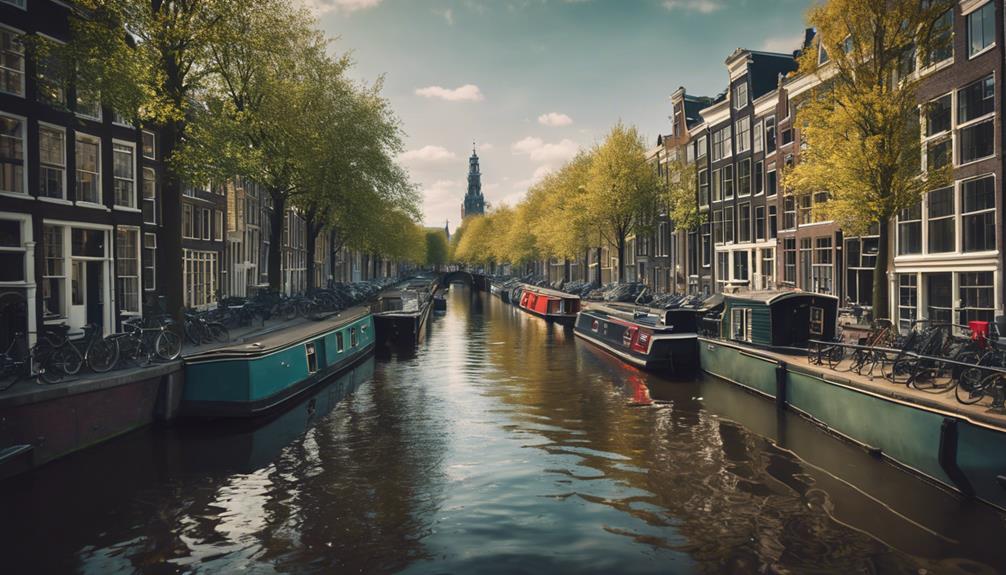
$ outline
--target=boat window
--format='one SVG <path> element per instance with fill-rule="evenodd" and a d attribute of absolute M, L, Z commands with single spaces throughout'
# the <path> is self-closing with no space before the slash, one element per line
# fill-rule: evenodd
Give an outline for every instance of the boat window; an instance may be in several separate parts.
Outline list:
<path fill-rule="evenodd" d="M 738 307 L 731 309 L 731 339 L 739 341 L 751 341 L 752 337 L 751 322 L 751 309 Z"/>
<path fill-rule="evenodd" d="M 824 334 L 824 309 L 819 307 L 811 306 L 810 309 L 810 334 L 820 336 Z"/>
<path fill-rule="evenodd" d="M 315 343 L 312 342 L 305 345 L 308 372 L 311 373 L 318 371 L 318 361 Z"/>
<path fill-rule="evenodd" d="M 599 324 L 598 320 L 593 320 L 592 323 L 591 328 L 593 332 L 597 332 L 599 328 Z"/>
<path fill-rule="evenodd" d="M 350 330 L 351 347 L 356 347 L 358 344 L 358 340 L 356 327 L 352 327 Z"/>
<path fill-rule="evenodd" d="M 336 332 L 336 338 L 337 352 L 341 354 L 344 350 L 344 339 L 343 332 Z"/>

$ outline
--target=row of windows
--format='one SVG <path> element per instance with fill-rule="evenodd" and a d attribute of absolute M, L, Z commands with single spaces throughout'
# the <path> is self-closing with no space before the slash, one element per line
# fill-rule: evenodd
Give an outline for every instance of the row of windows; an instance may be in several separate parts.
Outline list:
<path fill-rule="evenodd" d="M 929 169 L 941 168 L 952 162 L 958 166 L 991 157 L 995 154 L 995 77 L 990 75 L 931 101 L 926 105 L 922 115 L 922 129 L 925 166 Z"/>
<path fill-rule="evenodd" d="M 930 192 L 925 200 L 899 213 L 897 228 L 897 252 L 899 256 L 930 254 L 986 252 L 996 250 L 996 219 L 995 176 L 989 175 L 959 182 L 953 186 Z"/>
<path fill-rule="evenodd" d="M 698 175 L 699 206 L 708 206 L 710 201 L 715 202 L 732 199 L 734 197 L 758 196 L 764 193 L 769 197 L 776 196 L 778 189 L 778 182 L 777 173 L 774 166 L 770 165 L 769 171 L 765 174 L 764 162 L 760 160 L 754 163 L 750 158 L 734 163 L 712 171 L 711 179 L 709 170 L 699 170 Z"/>
<path fill-rule="evenodd" d="M 185 202 L 182 207 L 182 229 L 183 237 L 189 239 L 213 240 L 222 241 L 224 236 L 224 211 L 197 207 Z"/>
<path fill-rule="evenodd" d="M 933 322 L 966 325 L 973 320 L 993 322 L 995 313 L 994 272 L 990 271 L 972 272 L 904 273 L 898 275 L 898 317 L 899 327 L 903 330 L 909 330 L 914 322 L 925 319 Z"/>

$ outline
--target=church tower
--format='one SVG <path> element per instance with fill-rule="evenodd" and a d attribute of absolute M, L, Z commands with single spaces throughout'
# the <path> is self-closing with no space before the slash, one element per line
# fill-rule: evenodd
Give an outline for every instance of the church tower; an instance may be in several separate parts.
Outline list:
<path fill-rule="evenodd" d="M 473 152 L 470 160 L 468 178 L 468 186 L 462 207 L 462 219 L 470 215 L 477 215 L 484 214 L 485 210 L 485 203 L 481 188 L 481 176 L 478 158 L 473 141 Z"/>

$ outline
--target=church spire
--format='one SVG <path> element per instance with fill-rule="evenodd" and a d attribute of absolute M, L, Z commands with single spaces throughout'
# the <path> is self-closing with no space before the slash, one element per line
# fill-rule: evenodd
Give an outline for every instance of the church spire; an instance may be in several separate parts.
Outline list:
<path fill-rule="evenodd" d="M 481 191 L 481 176 L 476 142 L 473 140 L 473 148 L 472 155 L 469 162 L 468 187 L 462 207 L 462 219 L 469 215 L 480 214 L 484 214 L 485 206 L 484 198 Z"/>

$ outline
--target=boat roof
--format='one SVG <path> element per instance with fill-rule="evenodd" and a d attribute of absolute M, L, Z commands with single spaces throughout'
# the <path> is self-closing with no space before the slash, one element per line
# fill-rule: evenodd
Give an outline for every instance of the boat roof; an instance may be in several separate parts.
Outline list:
<path fill-rule="evenodd" d="M 579 296 L 544 287 L 535 286 L 528 284 L 522 284 L 522 290 L 564 299 L 573 299 L 580 300 Z"/>
<path fill-rule="evenodd" d="M 742 300 L 758 302 L 770 305 L 789 299 L 803 297 L 809 297 L 829 299 L 838 302 L 838 297 L 830 295 L 800 290 L 761 290 L 759 291 L 749 291 L 733 294 L 724 294 L 724 299 L 737 300 Z"/>

